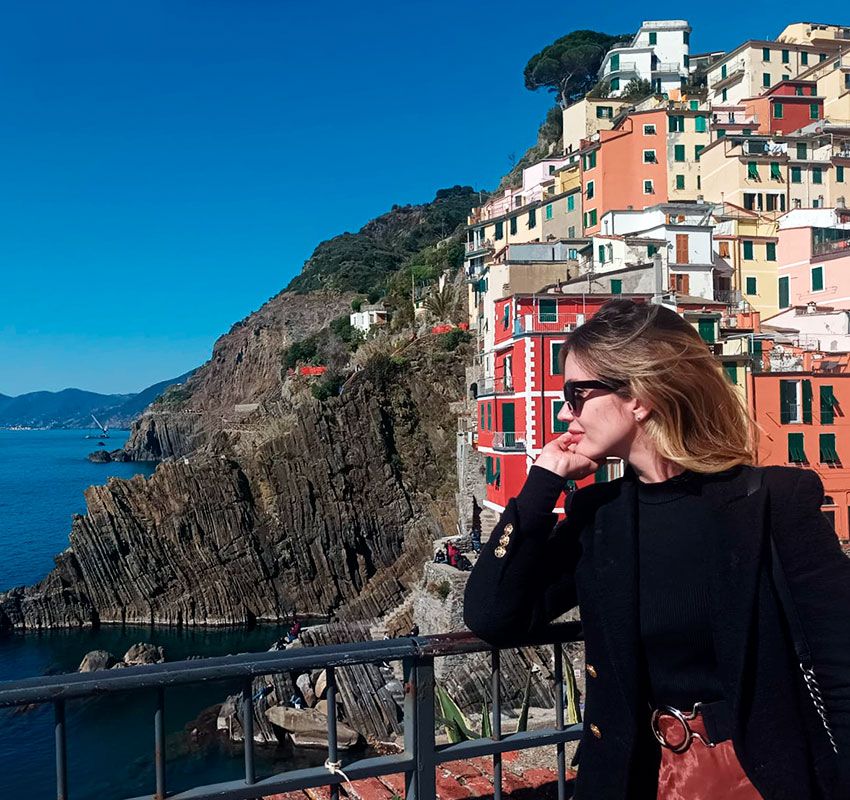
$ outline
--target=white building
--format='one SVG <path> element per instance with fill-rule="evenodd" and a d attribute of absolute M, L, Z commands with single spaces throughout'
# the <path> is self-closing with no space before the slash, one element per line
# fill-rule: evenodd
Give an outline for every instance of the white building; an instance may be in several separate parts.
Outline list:
<path fill-rule="evenodd" d="M 666 93 L 680 89 L 686 81 L 690 73 L 689 56 L 689 37 L 691 29 L 686 20 L 659 20 L 655 21 L 644 21 L 629 46 L 614 47 L 605 55 L 598 76 L 609 83 L 609 97 L 619 97 L 631 80 L 644 80 L 649 81 L 655 93 Z"/>
<path fill-rule="evenodd" d="M 388 312 L 382 303 L 373 305 L 362 305 L 360 311 L 350 313 L 350 322 L 351 326 L 360 331 L 366 334 L 374 326 L 386 324 L 388 320 Z"/>

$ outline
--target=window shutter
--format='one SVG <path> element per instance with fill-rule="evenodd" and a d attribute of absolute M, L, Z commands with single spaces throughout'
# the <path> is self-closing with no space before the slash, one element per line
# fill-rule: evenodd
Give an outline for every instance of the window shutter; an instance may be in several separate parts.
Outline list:
<path fill-rule="evenodd" d="M 689 263 L 688 250 L 688 234 L 676 234 L 676 263 L 681 264 L 685 264 Z"/>
<path fill-rule="evenodd" d="M 812 268 L 811 275 L 811 285 L 812 291 L 819 291 L 823 289 L 823 267 L 818 267 Z"/>
<path fill-rule="evenodd" d="M 780 380 L 780 424 L 788 424 L 797 418 L 796 409 L 796 397 L 797 399 L 796 381 L 786 380 Z"/>
<path fill-rule="evenodd" d="M 737 364 L 734 362 L 724 362 L 723 366 L 728 378 L 732 384 L 737 384 Z"/>
<path fill-rule="evenodd" d="M 832 386 L 820 386 L 820 410 L 821 424 L 834 424 L 834 398 Z"/>
<path fill-rule="evenodd" d="M 553 423 L 552 428 L 554 433 L 562 433 L 567 431 L 569 423 L 562 421 L 557 418 L 564 404 L 564 401 L 554 401 L 553 406 Z"/>
<path fill-rule="evenodd" d="M 801 433 L 788 433 L 788 461 L 792 463 L 806 463 L 806 458 L 804 450 L 804 435 Z"/>
<path fill-rule="evenodd" d="M 819 462 L 827 464 L 834 464 L 839 462 L 835 444 L 835 434 L 820 434 L 819 439 Z"/>
<path fill-rule="evenodd" d="M 766 242 L 766 260 L 771 261 L 776 261 L 776 242 Z"/>
<path fill-rule="evenodd" d="M 789 287 L 789 278 L 787 276 L 779 278 L 779 308 L 787 308 L 790 306 Z"/>
<path fill-rule="evenodd" d="M 749 240 L 745 240 L 743 243 L 743 258 L 746 260 L 753 260 L 753 254 L 754 256 L 753 247 L 754 249 L 753 242 Z"/>
<path fill-rule="evenodd" d="M 803 422 L 806 423 L 811 424 L 812 420 L 812 387 L 811 380 L 806 379 L 802 381 L 802 414 Z"/>

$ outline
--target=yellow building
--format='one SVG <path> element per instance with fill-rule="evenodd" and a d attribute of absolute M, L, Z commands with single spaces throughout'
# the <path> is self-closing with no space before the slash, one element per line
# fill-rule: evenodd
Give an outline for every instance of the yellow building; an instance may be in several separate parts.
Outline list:
<path fill-rule="evenodd" d="M 732 269 L 732 291 L 737 294 L 729 300 L 743 299 L 764 317 L 778 313 L 778 264 L 777 259 L 778 225 L 776 220 L 753 211 L 748 211 L 731 203 L 726 202 L 715 207 L 713 236 L 716 259 Z"/>
<path fill-rule="evenodd" d="M 839 123 L 823 120 L 811 124 L 799 132 L 786 137 L 789 159 L 789 208 L 824 208 L 846 203 L 850 186 L 850 123 Z"/>
<path fill-rule="evenodd" d="M 617 98 L 591 98 L 587 97 L 569 106 L 563 110 L 563 145 L 565 153 L 576 152 L 580 149 L 580 144 L 583 139 L 589 138 L 601 130 L 610 130 L 613 126 L 613 121 L 622 109 L 632 104 L 628 101 Z"/>
<path fill-rule="evenodd" d="M 801 79 L 817 82 L 817 95 L 824 98 L 824 117 L 834 123 L 850 123 L 850 42 L 846 42 L 846 49 L 823 62 L 817 64 L 801 75 Z"/>
<path fill-rule="evenodd" d="M 667 137 L 666 147 L 667 169 L 667 196 L 669 202 L 694 201 L 703 196 L 701 170 L 701 153 L 710 142 L 709 108 L 699 99 L 685 99 L 677 101 L 668 101 L 666 105 L 668 110 L 668 129 L 672 130 L 672 125 L 676 125 L 675 134 Z M 687 112 L 686 117 L 693 117 L 693 125 L 690 119 L 682 126 L 671 121 L 679 112 Z M 705 112 L 694 116 L 692 112 Z"/>
<path fill-rule="evenodd" d="M 831 49 L 843 48 L 850 45 L 850 26 L 803 22 L 789 24 L 777 37 L 777 42 L 783 43 L 806 44 L 816 47 L 825 47 Z"/>

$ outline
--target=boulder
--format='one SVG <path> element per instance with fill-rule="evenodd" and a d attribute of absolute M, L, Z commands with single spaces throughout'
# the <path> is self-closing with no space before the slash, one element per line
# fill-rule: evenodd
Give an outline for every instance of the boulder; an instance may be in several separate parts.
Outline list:
<path fill-rule="evenodd" d="M 116 659 L 110 652 L 103 650 L 94 650 L 85 655 L 79 667 L 79 672 L 92 672 L 112 668 L 116 663 Z"/>
<path fill-rule="evenodd" d="M 316 679 L 314 684 L 315 688 L 314 690 L 317 698 L 323 698 L 325 695 L 327 687 L 327 675 L 326 670 L 322 670 Z"/>
<path fill-rule="evenodd" d="M 103 450 L 99 450 L 91 453 L 87 456 L 88 460 L 94 463 L 108 463 L 112 461 L 111 454 L 107 451 Z"/>
<path fill-rule="evenodd" d="M 317 698 L 310 683 L 310 676 L 306 673 L 302 673 L 296 680 L 296 685 L 301 693 L 306 705 L 309 707 L 313 707 L 316 703 Z"/>
<path fill-rule="evenodd" d="M 130 647 L 124 656 L 123 661 L 129 666 L 162 663 L 165 661 L 164 649 L 149 643 L 137 643 Z"/>
<path fill-rule="evenodd" d="M 265 714 L 271 724 L 285 731 L 290 737 L 294 745 L 300 747 L 308 747 L 327 748 L 328 744 L 327 733 L 328 717 L 314 709 L 296 709 L 283 706 L 275 706 L 266 710 Z M 345 724 L 337 722 L 337 737 L 339 749 L 346 750 L 356 745 L 359 739 L 359 734 Z"/>
<path fill-rule="evenodd" d="M 328 706 L 328 701 L 324 699 L 317 701 L 315 708 L 315 710 L 324 715 L 327 716 Z"/>

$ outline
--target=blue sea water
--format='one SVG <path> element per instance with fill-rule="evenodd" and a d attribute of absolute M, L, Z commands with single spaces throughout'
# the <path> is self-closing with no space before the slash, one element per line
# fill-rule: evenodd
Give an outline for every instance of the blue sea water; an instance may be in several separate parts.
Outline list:
<path fill-rule="evenodd" d="M 109 476 L 151 475 L 154 465 L 134 463 L 92 464 L 85 456 L 97 447 L 97 441 L 83 438 L 91 431 L 0 431 L 0 591 L 39 580 L 52 569 L 54 555 L 67 547 L 72 514 L 85 512 L 83 490 L 89 485 L 105 482 Z M 100 800 L 153 794 L 155 783 L 152 763 L 155 696 L 121 695 L 69 703 L 67 710 L 69 777 L 69 793 L 71 800 Z M 0 682 L 76 670 L 86 652 L 104 648 L 120 658 L 133 643 L 144 641 L 164 646 L 167 660 L 265 650 L 283 632 L 274 626 L 261 626 L 249 631 L 240 628 L 152 629 L 141 626 L 104 626 L 97 630 L 68 630 L 0 636 Z M 242 768 L 241 751 L 212 738 L 207 746 L 199 747 L 186 730 L 201 712 L 238 690 L 236 683 L 174 689 L 166 692 L 167 774 L 169 792 L 185 789 L 197 784 L 239 778 Z M 53 709 L 47 706 L 23 713 L 0 709 L 0 798 L 54 798 Z M 319 755 L 294 758 L 272 747 L 258 754 L 258 770 L 266 775 L 283 764 L 322 763 Z M 112 432 L 106 443 L 111 450 L 124 444 L 128 432 Z"/>

